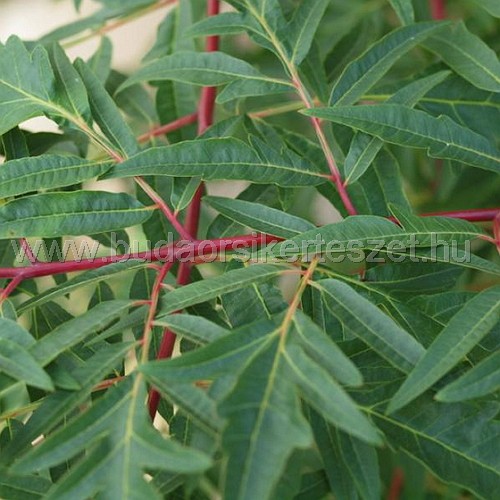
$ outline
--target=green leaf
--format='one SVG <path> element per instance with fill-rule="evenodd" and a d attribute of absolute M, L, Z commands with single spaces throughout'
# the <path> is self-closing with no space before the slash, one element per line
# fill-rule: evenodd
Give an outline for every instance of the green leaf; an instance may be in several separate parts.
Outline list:
<path fill-rule="evenodd" d="M 241 200 L 212 196 L 206 196 L 202 199 L 223 215 L 234 221 L 260 232 L 284 238 L 291 238 L 314 228 L 313 224 L 305 220 L 276 209 L 260 204 Z"/>
<path fill-rule="evenodd" d="M 138 152 L 139 148 L 137 142 L 133 133 L 121 115 L 119 109 L 105 89 L 103 85 L 99 79 L 81 59 L 75 62 L 76 68 L 84 83 L 88 93 L 92 115 L 102 131 L 112 144 L 115 147 L 119 148 L 119 152 L 125 157 L 133 155 Z"/>
<path fill-rule="evenodd" d="M 0 494 L 2 498 L 13 500 L 34 500 L 43 498 L 52 484 L 50 480 L 36 475 L 22 475 L 12 474 L 8 469 L 0 468 Z"/>
<path fill-rule="evenodd" d="M 353 437 L 349 434 L 337 431 L 338 444 L 343 463 L 350 475 L 361 498 L 369 500 L 377 500 L 381 498 L 382 487 L 380 477 L 379 463 L 376 449 L 360 440 Z"/>
<path fill-rule="evenodd" d="M 292 331 L 292 338 L 302 347 L 309 357 L 310 357 L 333 375 L 337 380 L 343 384 L 354 386 L 362 385 L 363 379 L 361 374 L 354 364 L 320 327 L 315 323 L 306 315 L 298 311 L 293 318 L 294 328 Z"/>
<path fill-rule="evenodd" d="M 286 83 L 262 80 L 239 79 L 231 82 L 219 93 L 216 99 L 216 103 L 223 104 L 236 99 L 240 99 L 252 96 L 262 96 L 283 93 L 291 90 Z"/>
<path fill-rule="evenodd" d="M 460 22 L 455 25 L 449 25 L 438 34 L 434 35 L 424 43 L 425 47 L 436 54 L 458 74 L 478 88 L 495 92 L 500 92 L 500 63 L 496 54 L 490 47 L 477 36 L 471 33 L 466 27 L 464 23 Z"/>
<path fill-rule="evenodd" d="M 357 133 L 352 140 L 349 151 L 344 164 L 344 182 L 346 185 L 354 182 L 360 178 L 367 170 L 383 146 L 384 142 L 380 139 L 363 133 Z M 402 88 L 387 100 L 387 104 L 400 104 L 409 107 L 414 107 L 420 99 L 434 87 L 445 79 L 450 73 L 446 71 L 442 71 L 418 80 Z"/>
<path fill-rule="evenodd" d="M 498 139 L 500 135 L 500 94 L 481 90 L 473 86 L 468 82 L 457 76 L 451 76 L 421 99 L 418 104 L 419 108 L 436 116 L 445 114 L 464 127 L 469 128 L 482 135 L 498 145 Z"/>
<path fill-rule="evenodd" d="M 222 447 L 228 454 L 224 474 L 224 497 L 237 500 L 261 498 L 269 498 L 278 477 L 295 448 L 303 449 L 311 446 L 313 439 L 312 433 L 302 413 L 294 385 L 289 376 L 286 364 L 278 352 L 279 339 L 275 337 L 272 342 L 268 342 L 265 348 L 255 355 L 241 375 L 234 389 L 220 407 L 221 414 L 229 420 L 222 436 Z"/>
<path fill-rule="evenodd" d="M 393 262 L 387 263 L 382 266 L 373 267 L 365 272 L 365 280 L 378 288 L 386 290 L 393 295 L 408 294 L 414 295 L 418 293 L 427 294 L 439 292 L 453 287 L 456 283 L 463 270 L 458 267 L 446 263 L 418 262 L 405 261 L 401 262 Z"/>
<path fill-rule="evenodd" d="M 287 28 L 290 38 L 291 49 L 290 59 L 293 64 L 297 66 L 302 62 L 307 55 L 311 46 L 317 29 L 330 0 L 318 0 L 314 2 L 301 2 L 295 12 L 294 15 Z"/>
<path fill-rule="evenodd" d="M 30 156 L 30 152 L 27 144 L 25 135 L 23 131 L 21 131 L 19 127 L 16 127 L 1 136 L 1 142 L 3 146 L 5 159 L 6 162 L 12 160 L 16 159 L 23 158 Z"/>
<path fill-rule="evenodd" d="M 380 445 L 382 441 L 376 429 L 339 385 L 329 375 L 326 371 L 319 366 L 298 346 L 291 345 L 287 347 L 283 356 L 290 369 L 291 376 L 301 389 L 302 397 L 306 400 L 332 424 L 370 444 Z"/>
<path fill-rule="evenodd" d="M 59 464 L 74 457 L 81 451 L 88 450 L 87 454 L 48 492 L 47 499 L 64 498 L 85 499 L 99 491 L 106 490 L 106 495 L 115 498 L 161 498 L 151 483 L 144 480 L 143 470 L 149 468 L 187 473 L 201 472 L 210 465 L 210 460 L 202 453 L 184 448 L 172 440 L 166 440 L 153 428 L 147 414 L 144 402 L 147 393 L 145 384 L 141 377 L 130 375 L 127 380 L 112 388 L 88 410 L 72 419 L 69 423 L 52 434 L 37 447 L 33 448 L 16 463 L 13 470 L 20 472 L 33 471 Z"/>
<path fill-rule="evenodd" d="M 88 67 L 99 79 L 103 84 L 107 81 L 111 71 L 111 67 L 113 47 L 111 41 L 105 36 L 103 36 L 99 46 L 87 63 Z"/>
<path fill-rule="evenodd" d="M 498 455 L 491 451 L 499 448 L 500 442 L 497 417 L 499 408 L 497 403 L 491 403 L 480 409 L 469 405 L 430 403 L 427 399 L 418 404 L 416 402 L 394 415 L 387 416 L 377 409 L 373 413 L 376 423 L 383 431 L 394 448 L 403 450 L 423 464 L 430 472 L 445 481 L 459 485 L 481 498 L 489 499 L 499 483 L 500 477 L 500 461 Z"/>
<path fill-rule="evenodd" d="M 500 173 L 500 154 L 493 145 L 487 139 L 471 130 L 459 125 L 447 116 L 433 117 L 424 112 L 407 108 L 403 106 L 391 104 L 368 106 L 340 106 L 332 108 L 318 108 L 306 111 L 305 114 L 339 123 L 378 137 L 387 142 L 413 148 L 427 149 L 429 155 L 433 157 L 455 160 L 480 168 Z"/>
<path fill-rule="evenodd" d="M 254 29 L 247 16 L 238 12 L 225 12 L 218 15 L 207 17 L 196 23 L 188 27 L 183 36 L 197 37 L 201 36 L 222 35 L 227 35 L 238 34 L 245 31 Z"/>
<path fill-rule="evenodd" d="M 2 118 L 0 129 L 0 136 L 20 123 L 28 119 L 42 114 L 50 108 L 50 102 L 54 99 L 55 79 L 52 71 L 47 53 L 42 47 L 38 46 L 33 52 L 29 52 L 21 41 L 16 37 L 10 37 L 5 45 L 0 44 L 0 111 Z"/>
<path fill-rule="evenodd" d="M 367 49 L 361 56 L 347 65 L 334 87 L 329 101 L 332 106 L 351 105 L 357 102 L 363 95 L 367 91 L 377 83 L 397 61 L 410 50 L 444 26 L 444 23 L 427 22 L 413 24 L 399 28 L 393 31 Z"/>
<path fill-rule="evenodd" d="M 401 408 L 423 393 L 448 372 L 467 355 L 474 346 L 484 338 L 500 319 L 500 286 L 496 286 L 479 293 L 472 299 L 454 316 L 425 353 L 398 391 L 391 400 L 387 412 L 392 413 Z"/>
<path fill-rule="evenodd" d="M 101 303 L 91 309 L 86 313 L 79 316 L 61 325 L 39 340 L 30 350 L 35 359 L 43 366 L 48 364 L 66 350 L 82 341 L 90 335 L 98 332 L 110 324 L 132 305 L 134 301 L 120 300 L 114 300 Z"/>
<path fill-rule="evenodd" d="M 484 9 L 488 12 L 493 16 L 500 18 L 500 4 L 495 0 L 474 0 L 476 4 L 480 7 Z"/>
<path fill-rule="evenodd" d="M 50 391 L 54 389 L 53 383 L 47 373 L 41 367 L 33 356 L 28 351 L 21 338 L 21 343 L 11 335 L 17 330 L 22 330 L 22 328 L 11 320 L 0 318 L 0 374 L 4 374 L 17 380 L 24 382 L 28 385 L 39 388 L 43 390 Z M 28 332 L 24 332 L 22 337 L 30 336 Z"/>
<path fill-rule="evenodd" d="M 389 0 L 393 8 L 397 14 L 402 23 L 406 25 L 414 23 L 415 19 L 415 15 L 412 0 Z"/>
<path fill-rule="evenodd" d="M 4 239 L 28 237 L 43 237 L 50 238 L 65 235 L 71 235 L 94 234 L 128 227 L 142 223 L 150 217 L 152 211 L 127 194 L 90 191 L 76 191 L 65 193 L 51 193 L 34 195 L 14 200 L 0 207 L 0 239 Z"/>
<path fill-rule="evenodd" d="M 171 202 L 173 210 L 178 212 L 188 207 L 200 185 L 201 179 L 195 177 L 191 178 L 179 178 L 174 180 L 171 196 Z"/>
<path fill-rule="evenodd" d="M 152 148 L 138 154 L 121 164 L 114 167 L 106 174 L 106 178 L 115 178 L 148 175 L 163 175 L 175 177 L 199 177 L 205 180 L 248 180 L 258 183 L 273 183 L 284 186 L 318 185 L 326 180 L 305 160 L 292 161 L 282 156 L 276 155 L 271 158 L 261 158 L 257 152 L 238 139 L 230 138 L 216 138 L 186 141 L 171 146 Z"/>
<path fill-rule="evenodd" d="M 438 401 L 447 402 L 458 402 L 481 397 L 496 391 L 500 390 L 500 351 L 497 351 L 454 381 L 446 386 L 437 393 L 435 397 Z"/>
<path fill-rule="evenodd" d="M 170 80 L 204 86 L 215 86 L 225 84 L 237 79 L 242 78 L 257 83 L 264 82 L 282 86 L 284 91 L 289 91 L 293 86 L 285 81 L 268 77 L 260 73 L 250 64 L 221 52 L 204 53 L 200 52 L 179 51 L 171 55 L 164 57 L 153 62 L 138 71 L 121 85 L 119 92 L 134 84 L 145 81 L 153 81 Z"/>
<path fill-rule="evenodd" d="M 328 279 L 317 282 L 318 287 L 325 297 L 327 306 L 349 332 L 357 336 L 388 361 L 395 367 L 407 374 L 425 354 L 425 350 L 419 342 L 372 303 L 352 289 L 349 285 L 337 280 Z"/>
<path fill-rule="evenodd" d="M 2 462 L 9 461 L 31 447 L 31 443 L 41 434 L 49 432 L 87 400 L 88 396 L 97 384 L 120 364 L 133 346 L 129 341 L 112 345 L 100 344 L 98 352 L 86 359 L 84 363 L 72 370 L 72 376 L 80 385 L 80 389 L 76 391 L 59 390 L 47 396 L 36 410 L 33 415 L 26 423 L 22 431 L 15 434 L 7 446 L 2 449 Z"/>
<path fill-rule="evenodd" d="M 223 294 L 272 279 L 284 272 L 287 268 L 281 265 L 263 264 L 258 264 L 242 269 L 238 269 L 213 278 L 197 282 L 174 290 L 166 294 L 164 301 L 160 308 L 160 312 L 162 315 L 157 319 L 161 321 L 163 315 L 180 310 L 193 305 L 198 304 L 217 297 Z"/>
<path fill-rule="evenodd" d="M 155 325 L 162 326 L 168 328 L 178 335 L 181 335 L 193 341 L 205 344 L 216 340 L 228 334 L 230 331 L 222 327 L 203 317 L 185 314 L 174 314 L 163 316 L 155 321 Z"/>
<path fill-rule="evenodd" d="M 76 157 L 55 155 L 43 155 L 41 156 L 8 161 L 0 168 L 0 198 L 6 198 L 44 189 L 52 189 L 77 184 L 83 181 L 97 177 L 105 173 L 111 167 L 110 163 L 99 161 L 91 161 Z"/>
<path fill-rule="evenodd" d="M 373 248 L 393 253 L 406 253 L 421 248 L 430 247 L 434 257 L 438 259 L 440 246 L 446 243 L 455 245 L 481 236 L 485 234 L 480 227 L 466 221 L 442 217 L 417 217 L 400 210 L 396 216 L 404 226 L 401 227 L 383 217 L 365 215 L 361 216 L 351 216 L 339 222 L 322 226 L 267 249 L 262 250 L 261 254 L 268 254 L 276 257 L 287 258 L 299 255 L 312 255 L 324 253 L 333 257 L 340 253 L 345 253 L 356 262 L 362 262 L 364 254 L 360 250 Z M 395 208 L 391 207 L 395 213 Z"/>

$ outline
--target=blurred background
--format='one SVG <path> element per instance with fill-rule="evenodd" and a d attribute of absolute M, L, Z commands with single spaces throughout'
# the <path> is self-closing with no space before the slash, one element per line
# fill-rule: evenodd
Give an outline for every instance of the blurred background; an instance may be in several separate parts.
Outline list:
<path fill-rule="evenodd" d="M 83 0 L 78 14 L 72 0 L 0 0 L 0 40 L 3 44 L 10 35 L 15 34 L 24 40 L 35 40 L 58 27 L 89 15 L 99 10 L 103 6 L 90 0 Z M 163 7 L 141 17 L 111 31 L 107 34 L 113 43 L 115 49 L 113 55 L 113 67 L 124 72 L 130 71 L 137 66 L 140 60 L 153 44 L 155 39 L 158 25 L 164 17 L 170 7 Z M 99 37 L 94 37 L 68 49 L 68 53 L 71 58 L 79 57 L 86 58 L 90 57 L 99 45 Z"/>

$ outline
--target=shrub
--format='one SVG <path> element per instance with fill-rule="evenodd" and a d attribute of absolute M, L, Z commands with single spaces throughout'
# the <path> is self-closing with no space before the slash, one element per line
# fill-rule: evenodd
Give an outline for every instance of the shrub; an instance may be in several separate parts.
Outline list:
<path fill-rule="evenodd" d="M 12 36 L 0 49 L 0 125 L 5 162 L 0 169 L 1 306 L 0 331 L 1 498 L 185 498 L 270 499 L 334 497 L 340 499 L 457 496 L 461 488 L 480 498 L 496 498 L 500 482 L 498 395 L 500 384 L 499 273 L 500 211 L 498 207 L 500 123 L 499 7 L 495 0 L 451 1 L 449 22 L 442 1 L 380 0 L 228 0 L 221 14 L 218 0 L 198 0 L 100 0 L 100 11 L 29 43 Z M 92 59 L 71 62 L 64 49 L 151 11 L 170 6 L 158 30 L 157 41 L 135 73 L 126 76 L 110 67 L 112 45 L 105 35 Z M 58 133 L 30 132 L 26 120 L 43 115 L 58 124 Z M 236 196 L 215 196 L 212 186 L 219 181 L 236 181 Z"/>

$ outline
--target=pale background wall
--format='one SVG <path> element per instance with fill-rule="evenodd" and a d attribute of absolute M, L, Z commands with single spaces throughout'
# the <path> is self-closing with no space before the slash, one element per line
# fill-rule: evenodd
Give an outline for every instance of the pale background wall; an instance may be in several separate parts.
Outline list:
<path fill-rule="evenodd" d="M 80 15 L 75 11 L 72 0 L 0 0 L 0 41 L 4 42 L 10 34 L 15 34 L 26 40 L 34 40 L 47 33 L 57 27 L 87 15 L 99 9 L 100 5 L 89 0 L 83 1 Z M 139 19 L 130 22 L 125 26 L 116 29 L 108 34 L 115 48 L 113 64 L 116 69 L 125 71 L 134 68 L 147 50 L 154 42 L 157 26 L 167 11 L 167 7 L 143 16 Z M 79 56 L 86 58 L 91 55 L 98 45 L 99 40 L 97 37 L 72 48 L 68 52 L 71 58 Z"/>

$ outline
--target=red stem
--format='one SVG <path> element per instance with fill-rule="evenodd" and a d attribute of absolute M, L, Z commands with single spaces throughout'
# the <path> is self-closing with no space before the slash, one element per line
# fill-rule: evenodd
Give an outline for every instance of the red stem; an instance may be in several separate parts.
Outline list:
<path fill-rule="evenodd" d="M 185 260 L 191 261 L 203 255 L 210 255 L 215 252 L 240 250 L 254 246 L 258 246 L 280 240 L 272 235 L 254 234 L 219 239 L 196 241 L 185 243 L 181 246 L 176 243 L 162 247 L 156 250 L 120 255 L 114 255 L 88 259 L 74 260 L 62 262 L 41 262 L 25 267 L 18 267 L 0 268 L 0 278 L 19 278 L 23 280 L 52 275 L 83 271 L 100 268 L 113 263 L 135 259 L 151 262 L 170 260 L 170 261 Z"/>
<path fill-rule="evenodd" d="M 2 290 L 0 294 L 0 304 L 4 302 L 16 288 L 23 280 L 24 278 L 21 276 L 15 276 L 5 289 Z"/>
<path fill-rule="evenodd" d="M 261 245 L 281 240 L 279 238 L 268 235 L 258 235 L 252 234 L 221 239 L 194 241 L 179 247 L 177 243 L 165 246 L 155 251 L 149 251 L 129 254 L 108 256 L 91 259 L 84 259 L 77 261 L 53 262 L 38 262 L 27 267 L 16 267 L 0 268 L 0 278 L 15 278 L 19 276 L 22 280 L 58 274 L 83 271 L 103 267 L 112 263 L 134 259 L 141 259 L 152 262 L 169 259 L 179 260 L 189 254 L 189 261 L 194 261 L 199 257 L 223 250 L 230 251 L 249 247 L 253 245 Z M 449 212 L 437 212 L 424 214 L 420 216 L 443 216 L 461 219 L 473 222 L 485 222 L 494 220 L 500 213 L 500 207 L 490 209 L 480 209 Z"/>
<path fill-rule="evenodd" d="M 147 336 L 151 334 L 154 326 L 153 324 L 157 309 L 163 282 L 168 273 L 173 265 L 174 262 L 167 262 L 161 268 L 156 278 L 151 294 L 151 302 L 147 319 L 145 325 L 143 339 L 144 341 Z M 157 411 L 160 398 L 159 394 L 155 389 L 151 389 L 149 394 L 148 407 L 151 418 L 153 421 Z M 171 356 L 175 342 L 175 338 L 174 338 L 168 355 Z M 149 349 L 150 343 L 148 342 L 144 342 L 143 349 Z M 158 354 L 158 359 L 162 351 L 162 347 Z M 164 339 L 162 339 L 162 346 L 164 342 Z"/>
<path fill-rule="evenodd" d="M 447 18 L 446 5 L 446 0 L 430 0 L 430 2 L 432 18 L 436 20 L 443 20 Z"/>
<path fill-rule="evenodd" d="M 191 234 L 182 226 L 175 215 L 168 206 L 159 194 L 141 177 L 135 177 L 134 179 L 136 183 L 140 185 L 145 192 L 156 204 L 174 228 L 178 233 L 180 237 L 188 241 L 192 240 Z"/>
<path fill-rule="evenodd" d="M 471 222 L 486 222 L 494 220 L 500 213 L 500 208 L 493 208 L 489 209 L 474 209 L 457 211 L 439 212 L 434 212 L 423 214 L 421 216 L 438 216 L 449 217 L 458 219 L 462 219 Z"/>
<path fill-rule="evenodd" d="M 216 87 L 204 87 L 202 90 L 197 114 L 198 120 L 198 135 L 203 134 L 207 128 L 212 125 L 214 116 L 216 94 L 217 90 Z M 201 207 L 201 201 L 204 191 L 204 185 L 202 182 L 196 192 L 187 210 L 184 227 L 187 233 L 196 238 L 199 226 Z M 171 331 L 165 328 L 157 359 L 165 359 L 171 357 L 175 343 L 176 335 Z M 190 283 L 191 265 L 189 262 L 182 262 L 179 267 L 177 278 L 177 284 L 181 286 Z M 160 395 L 154 389 L 150 391 L 148 404 L 150 415 L 153 420 L 155 416 L 160 400 Z M 219 14 L 220 10 L 220 0 L 207 0 L 207 16 L 213 16 Z M 219 36 L 208 36 L 206 43 L 206 52 L 218 51 L 219 47 Z"/>
<path fill-rule="evenodd" d="M 186 126 L 190 125 L 194 123 L 198 120 L 198 113 L 197 112 L 185 116 L 178 119 L 167 124 L 159 126 L 150 130 L 144 134 L 141 135 L 136 139 L 140 142 L 146 142 L 152 138 L 164 135 L 180 129 Z"/>
<path fill-rule="evenodd" d="M 169 330 L 165 330 L 157 357 L 157 359 L 167 359 L 171 357 L 174 349 L 176 338 L 175 334 Z M 148 400 L 148 407 L 150 416 L 153 421 L 157 412 L 161 397 L 159 392 L 155 389 L 151 389 L 149 393 Z"/>
<path fill-rule="evenodd" d="M 387 497 L 387 500 L 399 500 L 401 495 L 402 490 L 404 486 L 404 471 L 398 467 L 394 471 L 391 483 Z"/>

